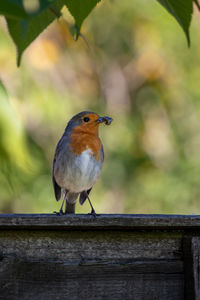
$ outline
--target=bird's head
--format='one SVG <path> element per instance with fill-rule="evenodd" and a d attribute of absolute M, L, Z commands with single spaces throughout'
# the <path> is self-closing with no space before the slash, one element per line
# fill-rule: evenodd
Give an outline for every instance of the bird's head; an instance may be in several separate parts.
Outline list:
<path fill-rule="evenodd" d="M 106 116 L 102 117 L 101 117 L 97 114 L 93 112 L 85 111 L 83 111 L 74 116 L 68 123 L 67 128 L 66 126 L 66 131 L 72 131 L 81 132 L 85 133 L 98 134 L 98 131 L 99 125 L 105 123 L 106 125 L 110 125 L 112 121 L 112 118 Z"/>

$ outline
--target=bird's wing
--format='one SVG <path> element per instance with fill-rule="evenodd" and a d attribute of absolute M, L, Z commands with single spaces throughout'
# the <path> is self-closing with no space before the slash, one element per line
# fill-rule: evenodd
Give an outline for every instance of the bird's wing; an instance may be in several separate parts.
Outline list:
<path fill-rule="evenodd" d="M 104 159 L 104 153 L 103 144 L 101 144 L 101 148 L 100 153 L 102 161 L 103 163 Z"/>
<path fill-rule="evenodd" d="M 56 148 L 54 156 L 53 164 L 52 177 L 53 184 L 55 197 L 57 201 L 59 201 L 61 197 L 61 188 L 57 183 L 55 179 L 54 172 L 54 170 L 57 158 L 58 158 L 58 155 L 61 149 L 63 142 L 64 141 L 63 136 L 62 136 L 57 145 Z"/>
<path fill-rule="evenodd" d="M 92 188 L 89 189 L 89 190 L 81 192 L 80 194 L 79 201 L 79 202 L 82 206 L 83 204 L 87 198 L 87 197 L 89 194 Z"/>
<path fill-rule="evenodd" d="M 53 184 L 55 197 L 57 201 L 59 201 L 61 197 L 61 188 L 57 183 L 54 177 L 54 174 L 52 178 Z"/>

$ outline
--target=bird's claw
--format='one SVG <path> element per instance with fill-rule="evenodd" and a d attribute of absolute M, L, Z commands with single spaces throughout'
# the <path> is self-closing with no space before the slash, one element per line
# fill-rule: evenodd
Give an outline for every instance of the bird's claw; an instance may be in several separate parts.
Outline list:
<path fill-rule="evenodd" d="M 98 213 L 97 215 L 94 209 L 93 208 L 89 214 L 90 215 L 94 217 L 95 218 L 100 215 Z"/>
<path fill-rule="evenodd" d="M 58 212 L 54 211 L 53 213 L 57 215 L 57 216 L 61 216 L 65 214 L 64 213 L 63 210 L 61 210 Z"/>

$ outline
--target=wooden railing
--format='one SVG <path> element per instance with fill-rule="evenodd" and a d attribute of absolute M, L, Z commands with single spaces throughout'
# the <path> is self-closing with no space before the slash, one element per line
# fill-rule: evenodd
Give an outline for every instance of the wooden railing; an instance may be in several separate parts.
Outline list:
<path fill-rule="evenodd" d="M 85 215 L 69 215 L 60 217 L 55 215 L 0 215 L 0 300 L 44 300 L 67 299 L 72 300 L 76 299 L 143 300 L 200 300 L 200 216 L 166 215 L 101 215 L 96 217 Z"/>

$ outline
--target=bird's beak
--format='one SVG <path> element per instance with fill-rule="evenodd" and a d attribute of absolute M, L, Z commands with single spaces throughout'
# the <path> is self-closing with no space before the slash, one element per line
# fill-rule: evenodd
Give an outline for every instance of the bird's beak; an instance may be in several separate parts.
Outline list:
<path fill-rule="evenodd" d="M 113 119 L 111 117 L 103 116 L 105 117 L 101 117 L 96 121 L 99 123 L 105 123 L 106 125 L 110 125 L 111 124 Z"/>

